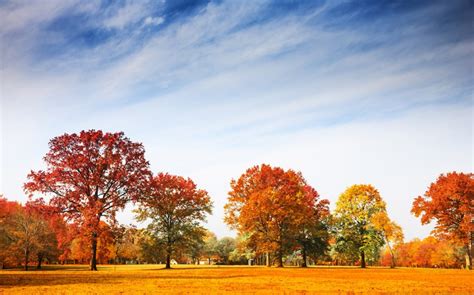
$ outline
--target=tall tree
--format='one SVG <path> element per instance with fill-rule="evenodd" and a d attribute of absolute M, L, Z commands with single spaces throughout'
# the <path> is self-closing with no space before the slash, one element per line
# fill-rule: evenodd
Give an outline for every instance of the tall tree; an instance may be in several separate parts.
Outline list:
<path fill-rule="evenodd" d="M 166 253 L 166 268 L 170 268 L 170 260 L 177 247 L 191 243 L 194 239 L 202 237 L 205 233 L 199 222 L 206 221 L 206 215 L 212 213 L 212 203 L 206 191 L 197 188 L 196 184 L 190 179 L 163 173 L 160 173 L 151 180 L 149 194 L 141 199 L 137 211 L 137 219 L 142 221 L 152 219 L 148 229 L 154 233 L 157 239 L 164 245 Z"/>
<path fill-rule="evenodd" d="M 99 130 L 82 131 L 78 134 L 66 134 L 53 138 L 49 144 L 50 149 L 44 158 L 48 169 L 43 171 L 31 172 L 28 176 L 29 181 L 24 186 L 26 191 L 32 193 L 38 192 L 52 195 L 50 203 L 58 208 L 70 218 L 79 224 L 81 228 L 89 232 L 90 254 L 90 270 L 97 270 L 97 240 L 100 234 L 100 221 L 104 218 L 114 223 L 117 210 L 122 209 L 131 200 L 137 200 L 147 187 L 150 174 L 149 165 L 144 156 L 145 151 L 142 144 L 130 141 L 122 132 L 116 133 L 104 133 Z"/>
<path fill-rule="evenodd" d="M 232 180 L 229 195 L 228 202 L 225 206 L 226 216 L 225 220 L 231 227 L 236 229 L 242 234 L 250 234 L 249 239 L 255 242 L 260 252 L 276 252 L 277 266 L 283 267 L 283 254 L 294 243 L 296 235 L 301 226 L 312 213 L 313 209 L 318 201 L 318 195 L 310 192 L 309 187 L 301 174 L 291 170 L 286 171 L 281 168 L 263 164 L 249 169 L 237 180 Z"/>
<path fill-rule="evenodd" d="M 438 178 L 436 182 L 432 183 L 423 196 L 418 196 L 413 203 L 412 211 L 417 217 L 421 216 L 421 220 L 422 224 L 427 224 L 436 219 L 436 224 L 434 234 L 459 242 L 465 245 L 466 261 L 466 268 L 472 269 L 472 261 L 474 242 L 474 173 L 462 173 L 452 172 L 445 174 L 441 174 Z"/>
<path fill-rule="evenodd" d="M 337 246 L 340 251 L 358 252 L 360 255 L 360 264 L 362 268 L 366 268 L 366 253 L 371 252 L 376 253 L 384 243 L 382 232 L 377 228 L 373 222 L 373 216 L 382 212 L 386 212 L 386 206 L 379 193 L 372 185 L 368 185 L 360 184 L 349 187 L 345 192 L 340 195 L 336 204 L 335 215 L 337 234 Z"/>

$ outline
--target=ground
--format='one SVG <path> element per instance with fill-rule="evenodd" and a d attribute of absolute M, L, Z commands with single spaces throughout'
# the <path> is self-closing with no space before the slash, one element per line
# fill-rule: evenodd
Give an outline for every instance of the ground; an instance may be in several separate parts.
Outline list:
<path fill-rule="evenodd" d="M 275 268 L 239 266 L 176 266 L 170 270 L 165 270 L 162 265 L 140 265 L 100 266 L 98 272 L 89 272 L 86 266 L 73 266 L 46 266 L 43 271 L 0 270 L 0 294 L 37 294 L 58 293 L 62 294 L 97 293 L 117 294 L 148 293 L 208 294 L 229 292 L 238 293 L 283 293 L 287 294 L 302 293 L 405 293 L 418 294 L 422 293 L 457 294 L 474 294 L 474 271 L 460 270 L 399 268 L 395 269 L 381 268 L 360 269 L 351 267 L 312 267 L 305 269 L 289 267 L 283 268 Z"/>

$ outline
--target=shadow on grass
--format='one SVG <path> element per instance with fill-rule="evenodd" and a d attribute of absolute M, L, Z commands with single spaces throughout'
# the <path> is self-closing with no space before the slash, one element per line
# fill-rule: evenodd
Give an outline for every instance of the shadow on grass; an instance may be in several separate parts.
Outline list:
<path fill-rule="evenodd" d="M 9 273 L 0 273 L 0 287 L 5 288 L 11 288 L 21 286 L 25 287 L 40 286 L 70 285 L 77 284 L 92 284 L 109 285 L 119 283 L 124 279 L 132 279 L 137 281 L 144 280 L 187 280 L 220 280 L 247 277 L 251 275 L 229 275 L 209 276 L 187 275 L 173 276 L 171 271 L 168 275 L 153 275 L 141 276 L 137 273 L 130 272 L 128 275 L 120 274 L 102 273 L 98 272 L 88 272 L 80 273 L 62 274 L 51 272 L 45 272 L 39 276 L 37 272 Z"/>

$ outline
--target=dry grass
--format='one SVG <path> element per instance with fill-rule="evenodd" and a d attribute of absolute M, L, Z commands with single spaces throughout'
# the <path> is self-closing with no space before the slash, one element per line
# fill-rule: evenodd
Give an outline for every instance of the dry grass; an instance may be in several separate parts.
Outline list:
<path fill-rule="evenodd" d="M 128 294 L 135 293 L 143 294 L 168 293 L 188 294 L 205 293 L 210 294 L 230 292 L 237 293 L 301 293 L 368 293 L 372 294 L 383 293 L 404 293 L 470 294 L 474 294 L 474 272 L 461 270 L 423 269 L 401 268 L 397 269 L 371 268 L 365 270 L 348 267 L 320 267 L 304 269 L 296 268 L 284 268 L 213 266 L 177 266 L 171 270 L 165 270 L 159 265 L 135 265 L 131 266 L 102 266 L 97 273 L 88 271 L 86 266 L 47 266 L 45 270 L 26 272 L 18 270 L 0 271 L 0 294 L 44 294 L 48 293 L 61 294 L 96 293 Z"/>

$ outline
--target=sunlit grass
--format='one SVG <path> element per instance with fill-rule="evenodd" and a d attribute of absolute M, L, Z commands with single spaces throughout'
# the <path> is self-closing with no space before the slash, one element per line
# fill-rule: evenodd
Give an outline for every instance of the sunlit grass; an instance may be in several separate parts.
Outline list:
<path fill-rule="evenodd" d="M 338 293 L 409 293 L 474 294 L 474 272 L 462 270 L 400 268 L 396 269 L 378 268 L 361 269 L 350 267 L 313 267 L 306 269 L 288 267 L 284 269 L 260 267 L 234 266 L 176 266 L 171 270 L 165 270 L 162 265 L 113 265 L 99 266 L 99 272 L 90 272 L 86 265 L 69 265 L 65 266 L 45 266 L 45 270 L 26 272 L 19 270 L 8 270 L 0 271 L 0 294 L 25 294 L 54 293 L 67 294 L 90 293 L 125 293 L 150 293 L 221 293 L 225 292 L 250 293 Z"/>

